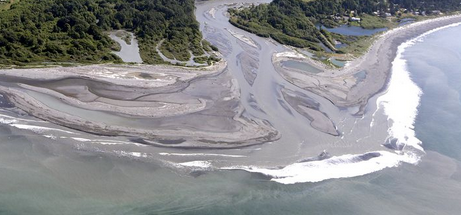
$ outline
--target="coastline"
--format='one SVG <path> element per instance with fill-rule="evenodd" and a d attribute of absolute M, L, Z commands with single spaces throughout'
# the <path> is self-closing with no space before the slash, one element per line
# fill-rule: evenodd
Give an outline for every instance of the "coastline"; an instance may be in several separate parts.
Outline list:
<path fill-rule="evenodd" d="M 126 136 L 136 142 L 163 147 L 188 148 L 230 148 L 241 147 L 273 141 L 281 136 L 267 121 L 247 118 L 241 105 L 237 84 L 226 71 L 227 64 L 224 60 L 212 66 L 204 68 L 191 68 L 138 65 L 134 66 L 96 65 L 89 66 L 37 69 L 22 69 L 0 70 L 0 75 L 4 77 L 4 82 L 17 83 L 0 86 L 0 91 L 18 108 L 38 118 L 74 129 L 100 135 L 111 136 Z M 216 92 L 204 96 L 201 87 L 208 87 Z M 199 124 L 204 120 L 208 121 L 210 125 Z M 90 116 L 101 114 L 99 120 Z M 213 119 L 206 115 L 214 115 Z M 155 129 L 148 129 L 153 125 Z"/>
<path fill-rule="evenodd" d="M 227 62 L 223 60 L 211 66 L 199 68 L 189 68 L 170 66 L 124 65 L 97 65 L 74 67 L 62 67 L 31 69 L 10 69 L 0 70 L 0 75 L 17 82 L 16 86 L 0 87 L 0 91 L 7 95 L 16 106 L 34 116 L 63 126 L 91 133 L 110 136 L 117 135 L 141 139 L 143 143 L 158 146 L 186 148 L 234 148 L 274 141 L 280 139 L 280 134 L 268 121 L 246 116 L 241 101 L 238 84 L 227 72 Z M 338 107 L 347 107 L 360 106 L 355 115 L 363 114 L 368 99 L 385 88 L 390 75 L 391 63 L 395 57 L 397 47 L 407 40 L 435 28 L 461 21 L 461 15 L 423 21 L 397 28 L 380 35 L 365 55 L 349 63 L 343 69 L 326 69 L 322 72 L 314 74 L 298 70 L 289 70 L 282 67 L 281 62 L 285 60 L 299 60 L 309 63 L 313 60 L 293 52 L 276 53 L 272 57 L 273 64 L 279 74 L 286 80 L 297 86 L 324 97 Z M 291 104 L 297 107 L 296 111 L 311 121 L 311 126 L 320 131 L 335 136 L 339 135 L 334 123 L 326 114 L 307 104 L 300 108 L 293 97 Z M 111 116 L 107 121 L 85 118 L 85 112 L 75 115 L 67 113 L 64 109 L 58 110 L 40 100 L 50 100 L 47 96 L 53 97 L 52 102 L 57 102 L 95 114 L 99 112 L 114 115 L 114 120 Z M 111 121 L 123 121 L 132 118 L 146 118 L 152 121 L 140 123 L 143 127 L 129 125 L 111 124 Z M 210 125 L 203 125 L 202 120 L 208 121 Z M 144 128 L 153 125 L 156 130 Z"/>
<path fill-rule="evenodd" d="M 313 60 L 295 52 L 280 53 L 274 55 L 272 61 L 277 71 L 284 79 L 297 86 L 315 93 L 327 99 L 339 107 L 350 107 L 359 106 L 360 108 L 358 115 L 362 114 L 369 98 L 384 90 L 389 79 L 391 68 L 391 64 L 397 53 L 397 47 L 404 42 L 433 29 L 459 22 L 461 22 L 461 15 L 455 15 L 451 16 L 443 17 L 418 22 L 392 29 L 376 36 L 377 38 L 369 49 L 366 54 L 348 63 L 344 68 L 338 69 L 332 69 Z M 301 70 L 287 69 L 281 66 L 281 62 L 286 60 L 295 60 L 308 63 L 320 69 L 324 71 L 316 74 L 306 72 Z"/>

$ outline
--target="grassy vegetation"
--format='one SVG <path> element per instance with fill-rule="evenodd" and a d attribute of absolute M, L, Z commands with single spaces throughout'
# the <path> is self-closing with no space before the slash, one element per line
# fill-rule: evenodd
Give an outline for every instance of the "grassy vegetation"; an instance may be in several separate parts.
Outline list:
<path fill-rule="evenodd" d="M 190 59 L 190 51 L 199 56 L 205 53 L 202 43 L 202 36 L 199 30 L 199 23 L 195 20 L 194 9 L 195 11 L 194 0 L 71 0 L 21 0 L 10 8 L 0 12 L 0 64 L 8 65 L 13 64 L 22 65 L 26 63 L 34 64 L 44 62 L 98 63 L 105 62 L 120 62 L 119 58 L 111 53 L 112 50 L 120 50 L 119 46 L 106 35 L 104 31 L 123 29 L 134 32 L 139 42 L 141 57 L 146 64 L 164 63 L 156 51 L 155 46 L 163 40 L 162 49 L 166 50 L 176 59 L 181 60 Z M 131 36 L 125 35 L 121 38 L 129 43 Z"/>
<path fill-rule="evenodd" d="M 301 48 L 307 48 L 316 51 L 322 50 L 318 44 L 322 43 L 335 52 L 340 53 L 360 54 L 366 51 L 372 42 L 372 38 L 363 36 L 358 37 L 354 36 L 345 36 L 332 33 L 322 29 L 317 29 L 314 24 L 318 23 L 330 28 L 345 24 L 361 27 L 366 29 L 387 28 L 391 28 L 398 25 L 397 20 L 392 21 L 384 16 L 389 16 L 383 12 L 388 12 L 392 15 L 402 17 L 408 16 L 402 13 L 404 7 L 407 12 L 414 10 L 425 11 L 429 13 L 434 10 L 440 10 L 443 12 L 457 10 L 461 9 L 461 4 L 455 0 L 428 0 L 424 1 L 414 0 L 390 0 L 386 1 L 376 0 L 273 0 L 272 3 L 229 10 L 231 15 L 230 22 L 234 25 L 240 28 L 263 37 L 270 37 L 283 44 Z M 333 46 L 337 40 L 349 46 L 336 50 Z M 361 18 L 360 22 L 348 20 L 353 17 Z"/>
<path fill-rule="evenodd" d="M 5 10 L 6 10 L 10 9 L 11 5 L 20 1 L 21 0 L 7 0 L 3 2 L 0 2 L 0 11 Z"/>
<path fill-rule="evenodd" d="M 339 50 L 340 53 L 346 53 L 351 54 L 354 56 L 362 55 L 362 54 L 366 52 L 373 43 L 373 37 L 363 36 L 361 37 L 355 37 L 355 39 L 346 43 L 349 45 L 340 49 Z"/>
<path fill-rule="evenodd" d="M 361 15 L 361 19 L 360 26 L 365 29 L 387 28 L 393 27 L 393 23 L 386 19 L 378 16 L 374 16 L 366 14 Z"/>
<path fill-rule="evenodd" d="M 194 62 L 202 64 L 207 63 L 208 57 L 206 56 L 202 56 L 200 57 L 196 57 L 192 60 L 194 60 Z"/>
<path fill-rule="evenodd" d="M 279 42 L 280 43 L 298 47 L 308 47 L 315 50 L 319 50 L 321 49 L 318 43 L 320 42 L 319 33 L 315 26 L 309 18 L 305 16 L 301 8 L 295 6 L 279 7 L 279 5 L 267 4 L 263 4 L 252 7 L 239 10 L 237 9 L 230 9 L 229 11 L 231 15 L 230 23 L 237 27 L 238 27 L 262 37 L 270 37 Z M 292 15 L 287 15 L 289 10 Z"/>
<path fill-rule="evenodd" d="M 129 45 L 131 45 L 131 43 L 132 37 L 130 33 L 125 31 L 117 31 L 115 35 L 123 40 Z"/>

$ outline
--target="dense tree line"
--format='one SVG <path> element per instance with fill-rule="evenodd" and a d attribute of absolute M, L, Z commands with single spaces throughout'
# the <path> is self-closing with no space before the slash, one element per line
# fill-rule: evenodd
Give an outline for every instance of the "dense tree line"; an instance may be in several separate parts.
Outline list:
<path fill-rule="evenodd" d="M 13 4 L 9 10 L 0 12 L 0 63 L 40 62 L 47 61 L 91 62 L 108 61 L 117 61 L 118 57 L 110 53 L 110 49 L 114 42 L 103 32 L 116 29 L 127 29 L 134 32 L 138 39 L 143 60 L 148 63 L 157 63 L 162 61 L 155 50 L 155 46 L 159 41 L 164 40 L 164 48 L 171 52 L 177 58 L 182 60 L 190 58 L 189 49 L 196 55 L 200 55 L 204 53 L 202 45 L 202 36 L 199 30 L 199 24 L 194 17 L 194 0 L 23 0 L 18 3 Z"/>
<path fill-rule="evenodd" d="M 443 12 L 461 9 L 460 0 L 427 0 L 423 1 L 419 0 L 315 0 L 311 1 L 299 0 L 275 0 L 268 4 L 262 4 L 241 9 L 229 9 L 231 16 L 230 21 L 233 25 L 264 37 L 271 37 L 281 43 L 299 47 L 308 47 L 317 50 L 319 49 L 318 43 L 325 41 L 325 36 L 314 24 L 318 22 L 331 25 L 335 22 L 331 17 L 344 15 L 352 11 L 357 15 L 366 14 L 372 14 L 377 11 L 384 12 L 389 12 L 393 14 L 401 8 L 405 8 L 408 11 L 426 11 L 428 15 L 434 10 L 439 10 Z"/>

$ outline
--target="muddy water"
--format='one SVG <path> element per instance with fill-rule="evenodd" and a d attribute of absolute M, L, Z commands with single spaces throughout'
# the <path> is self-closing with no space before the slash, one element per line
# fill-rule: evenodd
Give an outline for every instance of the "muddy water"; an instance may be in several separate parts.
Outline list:
<path fill-rule="evenodd" d="M 253 164 L 261 160 L 265 164 L 274 163 L 272 164 L 289 163 L 303 158 L 316 156 L 325 150 L 334 155 L 339 155 L 345 153 L 362 153 L 366 151 L 380 149 L 380 142 L 387 138 L 386 126 L 377 126 L 370 128 L 371 117 L 373 111 L 369 111 L 361 118 L 355 117 L 350 114 L 354 109 L 347 110 L 339 109 L 325 99 L 296 87 L 284 80 L 275 70 L 271 62 L 273 53 L 284 51 L 284 47 L 270 40 L 252 35 L 229 24 L 226 14 L 227 6 L 240 1 L 214 1 L 198 4 L 196 14 L 202 28 L 205 38 L 220 48 L 228 63 L 230 71 L 239 84 L 242 96 L 242 102 L 250 115 L 267 120 L 282 134 L 282 139 L 271 144 L 263 145 L 260 150 L 252 152 L 250 160 Z M 320 110 L 334 122 L 338 130 L 343 135 L 336 137 L 320 132 L 310 126 L 310 121 L 301 115 L 285 101 L 281 92 L 282 89 L 288 89 L 302 95 L 299 99 L 306 98 L 313 100 L 319 104 Z M 249 65 L 244 65 L 239 61 L 238 56 L 246 52 L 257 57 L 259 63 L 257 68 L 251 63 L 252 69 L 257 74 L 253 84 L 249 84 L 245 78 L 245 71 L 241 70 Z M 252 40 L 256 46 L 243 42 L 234 36 L 235 34 L 242 35 Z M 378 116 L 375 120 L 384 125 L 385 119 Z M 249 3 L 261 3 L 261 1 L 245 1 Z M 373 98 L 369 109 L 373 110 Z M 237 32 L 232 34 L 228 32 Z"/>
<path fill-rule="evenodd" d="M 190 149 L 186 151 L 179 151 L 175 149 L 117 144 L 101 144 L 101 141 L 87 141 L 106 138 L 83 133 L 71 134 L 54 130 L 53 136 L 75 140 L 78 147 L 89 148 L 101 152 L 112 154 L 126 153 L 149 160 L 158 160 L 172 162 L 197 162 L 191 164 L 206 164 L 215 168 L 234 166 L 257 166 L 272 167 L 288 165 L 299 161 L 313 159 L 320 155 L 340 156 L 346 154 L 360 154 L 383 149 L 381 145 L 387 137 L 387 120 L 383 115 L 375 113 L 376 98 L 372 98 L 365 114 L 359 117 L 353 115 L 358 108 L 340 109 L 327 100 L 308 91 L 303 90 L 289 83 L 276 72 L 272 64 L 272 57 L 274 53 L 286 51 L 286 48 L 266 38 L 260 38 L 239 29 L 229 24 L 226 12 L 229 5 L 240 2 L 236 0 L 213 1 L 197 4 L 196 16 L 201 25 L 201 29 L 205 38 L 218 47 L 228 63 L 228 67 L 224 75 L 215 79 L 235 79 L 238 85 L 244 110 L 243 114 L 246 118 L 267 120 L 281 135 L 280 140 L 240 149 L 214 150 Z M 64 112 L 75 114 L 85 119 L 95 119 L 117 125 L 157 129 L 160 127 L 172 129 L 184 127 L 190 129 L 201 127 L 203 131 L 222 132 L 240 129 L 225 123 L 230 118 L 216 116 L 213 112 L 201 113 L 155 120 L 123 117 L 104 112 L 86 110 L 64 104 L 58 99 L 38 93 L 30 92 L 32 96 L 52 107 L 57 108 Z M 41 83 L 43 86 L 71 96 L 73 88 L 69 84 L 77 88 L 87 87 L 92 96 L 98 95 L 122 100 L 139 99 L 127 89 L 78 78 Z M 329 118 L 339 134 L 338 136 L 320 131 L 312 126 L 311 119 L 301 111 L 304 107 L 294 107 L 290 105 L 315 103 L 315 115 Z M 203 79 L 194 85 L 194 89 L 183 92 L 189 96 L 217 98 L 220 82 L 213 82 Z M 298 103 L 293 98 L 289 104 L 284 97 L 282 91 L 297 95 Z M 129 142 L 129 137 L 110 137 L 109 142 L 114 140 Z M 181 91 L 185 85 L 178 88 L 165 89 L 162 93 Z M 167 145 L 185 141 L 182 138 L 177 140 L 168 140 Z M 227 108 L 236 104 L 224 103 L 219 108 Z M 89 95 L 74 95 L 82 98 L 91 99 Z M 251 56 L 251 60 L 242 60 L 242 56 Z M 41 135 L 52 135 L 42 131 Z M 225 156 L 210 156 L 210 154 L 217 154 Z M 153 92 L 144 92 L 148 95 Z"/>
<path fill-rule="evenodd" d="M 427 148 L 431 148 L 418 166 L 402 164 L 399 168 L 390 168 L 366 176 L 347 179 L 289 185 L 272 182 L 266 176 L 239 171 L 216 171 L 212 168 L 188 168 L 195 165 L 207 166 L 209 160 L 214 166 L 239 165 L 273 166 L 285 164 L 317 154 L 324 149 L 333 154 L 360 153 L 374 149 L 382 143 L 381 130 L 387 127 L 387 121 L 375 110 L 376 98 L 372 98 L 365 115 L 357 118 L 350 115 L 357 109 L 340 110 L 323 99 L 292 86 L 280 78 L 269 63 L 271 52 L 284 50 L 283 48 L 233 28 L 227 24 L 225 17 L 218 15 L 226 9 L 220 8 L 214 15 L 223 21 L 212 21 L 201 15 L 213 7 L 219 8 L 220 2 L 212 2 L 198 6 L 198 16 L 201 22 L 214 23 L 214 30 L 204 34 L 214 43 L 218 44 L 229 61 L 230 73 L 239 82 L 244 106 L 248 115 L 268 119 L 282 134 L 281 141 L 243 149 L 223 150 L 176 150 L 138 145 L 118 137 L 103 137 L 60 127 L 29 116 L 25 113 L 12 107 L 7 98 L 0 95 L 0 214 L 140 214 L 371 214 L 459 214 L 460 209 L 461 167 L 458 141 L 452 134 L 457 134 L 455 105 L 459 105 L 457 93 L 439 93 L 447 88 L 443 78 L 438 78 L 443 71 L 425 65 L 439 65 L 445 69 L 452 69 L 451 80 L 460 79 L 456 67 L 449 67 L 459 62 L 459 46 L 453 46 L 460 32 L 442 32 L 427 43 L 409 50 L 409 65 L 417 82 L 424 90 L 421 113 L 416 128 Z M 311 106 L 317 106 L 331 118 L 343 135 L 336 137 L 321 134 L 309 127 L 309 122 L 284 100 L 281 91 L 290 92 L 291 98 L 295 95 Z M 252 85 L 248 83 L 238 62 L 237 55 L 249 47 L 242 48 L 236 38 L 225 32 L 224 26 L 251 38 L 262 47 L 250 55 L 258 56 L 259 65 L 255 72 L 256 76 Z M 442 120 L 434 127 L 434 108 L 446 114 L 448 120 Z M 422 56 L 425 50 L 438 46 L 437 55 Z M 1 84 L 14 88 L 14 84 L 2 82 Z M 446 58 L 445 53 L 451 53 L 452 57 Z M 368 154 L 364 159 L 370 158 L 375 154 Z M 460 82 L 453 81 L 448 84 L 455 85 Z M 63 87 L 56 83 L 55 89 Z M 444 100 L 442 94 L 451 98 Z M 169 144 L 184 141 L 179 139 Z M 2 81 L 13 81 L 2 77 Z M 311 174 L 320 173 L 314 169 Z M 359 170 L 364 166 L 358 166 L 355 170 Z"/>
<path fill-rule="evenodd" d="M 112 32 L 109 35 L 111 39 L 120 44 L 121 50 L 113 53 L 120 57 L 123 61 L 123 62 L 130 63 L 141 63 L 143 62 L 141 58 L 138 45 L 138 41 L 136 40 L 134 34 L 131 32 L 127 32 L 122 30 L 120 31 L 125 32 L 131 35 L 131 39 L 130 44 L 127 44 L 126 41 L 116 35 L 118 31 Z"/>

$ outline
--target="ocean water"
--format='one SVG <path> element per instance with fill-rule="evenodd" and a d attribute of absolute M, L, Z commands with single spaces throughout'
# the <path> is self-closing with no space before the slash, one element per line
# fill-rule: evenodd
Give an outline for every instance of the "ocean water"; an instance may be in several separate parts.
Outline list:
<path fill-rule="evenodd" d="M 422 41 L 407 50 L 405 57 L 408 61 L 408 66 L 412 74 L 412 78 L 418 85 L 424 93 L 421 98 L 421 104 L 416 123 L 416 128 L 417 136 L 423 140 L 424 149 L 433 150 L 458 160 L 461 160 L 461 104 L 460 100 L 461 86 L 461 44 L 458 40 L 459 35 L 461 35 L 461 27 L 453 27 L 429 35 Z"/>
<path fill-rule="evenodd" d="M 461 42 L 457 39 L 461 32 L 461 25 L 441 30 L 409 42 L 400 47 L 393 69 L 393 75 L 387 93 L 379 99 L 380 109 L 389 116 L 391 141 L 394 147 L 408 147 L 404 154 L 394 160 L 402 160 L 398 167 L 388 168 L 382 160 L 383 170 L 356 177 L 324 180 L 314 183 L 281 184 L 260 173 L 251 173 L 240 170 L 224 170 L 206 171 L 200 168 L 194 169 L 186 168 L 182 169 L 170 168 L 160 161 L 142 161 L 133 156 L 111 155 L 89 150 L 83 150 L 63 140 L 53 141 L 35 132 L 21 130 L 10 125 L 13 119 L 4 116 L 0 125 L 0 214 L 200 214 L 454 214 L 461 214 L 461 97 Z M 315 177 L 315 171 L 321 171 L 322 166 L 313 168 L 298 168 L 293 170 L 302 171 L 302 177 Z M 409 160 L 411 153 L 418 153 L 417 160 Z M 358 171 L 366 170 L 367 166 L 357 166 Z"/>

